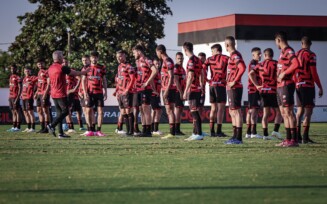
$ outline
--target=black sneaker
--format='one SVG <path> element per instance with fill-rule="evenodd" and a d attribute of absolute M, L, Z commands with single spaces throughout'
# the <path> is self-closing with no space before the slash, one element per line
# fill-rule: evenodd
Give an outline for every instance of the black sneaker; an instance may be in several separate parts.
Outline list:
<path fill-rule="evenodd" d="M 302 140 L 302 144 L 313 144 L 317 143 L 312 140 L 308 138 L 309 139 L 304 140 L 306 139 Z"/>
<path fill-rule="evenodd" d="M 221 132 L 220 133 L 216 133 L 216 136 L 219 137 L 226 137 L 227 135 L 225 133 Z"/>
<path fill-rule="evenodd" d="M 47 129 L 49 133 L 51 133 L 55 138 L 56 136 L 56 134 L 54 128 L 49 125 L 47 125 Z"/>
<path fill-rule="evenodd" d="M 64 139 L 71 138 L 71 137 L 65 134 L 59 134 L 58 137 L 60 139 Z"/>
<path fill-rule="evenodd" d="M 183 132 L 179 131 L 175 133 L 175 135 L 184 136 L 185 134 Z"/>
<path fill-rule="evenodd" d="M 140 137 L 152 137 L 152 134 L 150 133 L 144 133 L 140 135 L 138 136 Z"/>
<path fill-rule="evenodd" d="M 217 137 L 216 133 L 215 132 L 211 132 L 210 135 L 210 137 Z"/>
<path fill-rule="evenodd" d="M 41 129 L 39 133 L 43 134 L 48 133 L 49 133 L 48 129 L 46 128 L 45 127 L 42 131 Z"/>
<path fill-rule="evenodd" d="M 40 130 L 35 133 L 41 133 L 43 130 L 44 129 L 40 129 Z"/>

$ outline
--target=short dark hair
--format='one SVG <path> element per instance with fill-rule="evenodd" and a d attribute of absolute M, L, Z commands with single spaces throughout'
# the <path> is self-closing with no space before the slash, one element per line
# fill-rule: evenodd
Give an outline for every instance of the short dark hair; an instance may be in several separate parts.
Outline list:
<path fill-rule="evenodd" d="M 23 68 L 29 70 L 31 71 L 31 67 L 27 66 Z"/>
<path fill-rule="evenodd" d="M 163 45 L 161 44 L 157 46 L 156 49 L 158 51 L 163 52 L 161 53 L 166 53 L 166 47 Z"/>
<path fill-rule="evenodd" d="M 260 52 L 262 50 L 258 47 L 254 47 L 253 49 L 252 47 L 251 53 L 254 52 Z"/>
<path fill-rule="evenodd" d="M 193 52 L 193 44 L 190 42 L 184 42 L 183 47 L 185 49 L 191 52 Z"/>
<path fill-rule="evenodd" d="M 222 52 L 222 46 L 219 44 L 215 44 L 211 46 L 211 49 L 216 49 L 220 52 Z"/>
<path fill-rule="evenodd" d="M 142 52 L 143 54 L 144 50 L 144 47 L 142 45 L 138 44 L 139 45 L 134 46 L 132 50 L 136 50 Z"/>
<path fill-rule="evenodd" d="M 206 54 L 204 52 L 200 52 L 198 55 L 198 56 L 205 57 L 206 57 Z"/>
<path fill-rule="evenodd" d="M 90 56 L 97 57 L 99 57 L 99 53 L 96 51 L 92 51 L 90 54 Z"/>
<path fill-rule="evenodd" d="M 43 58 L 38 58 L 36 62 L 37 63 L 44 63 L 45 61 L 45 59 Z"/>
<path fill-rule="evenodd" d="M 158 57 L 154 56 L 156 57 L 153 57 L 153 61 L 158 61 L 159 62 L 160 61 Z"/>
<path fill-rule="evenodd" d="M 91 58 L 89 57 L 91 56 L 86 54 L 81 57 L 83 58 Z"/>
<path fill-rule="evenodd" d="M 18 68 L 16 64 L 11 64 L 10 67 L 14 67 L 12 68 L 17 69 Z"/>
<path fill-rule="evenodd" d="M 281 41 L 286 42 L 287 42 L 288 39 L 287 34 L 287 33 L 283 31 L 280 31 L 275 34 L 275 39 L 278 38 L 282 39 L 281 40 Z"/>
<path fill-rule="evenodd" d="M 266 53 L 270 56 L 268 57 L 273 57 L 274 56 L 274 52 L 273 49 L 269 48 L 268 48 L 264 50 L 264 53 Z"/>
<path fill-rule="evenodd" d="M 177 52 L 176 55 L 177 57 L 177 55 L 184 56 L 182 52 Z"/>
<path fill-rule="evenodd" d="M 227 40 L 228 40 L 235 44 L 235 38 L 232 36 L 228 36 L 224 39 Z"/>
<path fill-rule="evenodd" d="M 307 36 L 303 36 L 301 39 L 301 41 L 303 44 L 311 46 L 312 44 L 312 43 L 311 39 Z"/>
<path fill-rule="evenodd" d="M 122 54 L 127 55 L 127 52 L 124 50 L 119 50 L 115 53 L 118 54 Z"/>

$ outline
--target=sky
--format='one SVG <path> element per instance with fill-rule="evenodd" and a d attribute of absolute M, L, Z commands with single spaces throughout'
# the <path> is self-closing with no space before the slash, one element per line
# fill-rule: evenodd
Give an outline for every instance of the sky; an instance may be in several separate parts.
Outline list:
<path fill-rule="evenodd" d="M 177 28 L 179 22 L 189 21 L 220 16 L 237 13 L 252 14 L 272 14 L 295 15 L 327 15 L 327 0 L 246 0 L 176 0 L 167 2 L 173 12 L 173 16 L 166 17 L 165 24 L 165 38 L 158 40 L 157 43 L 166 45 L 167 49 L 170 51 L 167 53 L 174 53 L 181 48 L 177 46 L 177 37 L 178 33 Z M 36 9 L 36 5 L 28 3 L 28 0 L 1 0 L 0 15 L 0 49 L 4 51 L 8 50 L 9 44 L 2 44 L 14 42 L 15 38 L 20 32 L 21 25 L 17 22 L 17 16 L 22 15 L 27 12 L 31 12 Z"/>

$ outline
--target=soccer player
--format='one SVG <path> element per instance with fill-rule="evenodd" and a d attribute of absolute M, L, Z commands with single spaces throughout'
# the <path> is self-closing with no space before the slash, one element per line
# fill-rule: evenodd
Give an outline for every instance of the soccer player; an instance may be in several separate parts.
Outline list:
<path fill-rule="evenodd" d="M 165 46 L 163 45 L 158 45 L 156 48 L 156 53 L 159 59 L 162 60 L 161 73 L 161 74 L 162 96 L 168 117 L 170 132 L 169 134 L 161 138 L 162 139 L 167 139 L 174 138 L 175 136 L 175 115 L 174 111 L 175 107 L 175 103 L 176 87 L 174 83 L 174 63 L 172 59 L 167 55 Z"/>
<path fill-rule="evenodd" d="M 275 41 L 277 48 L 282 50 L 278 60 L 277 69 L 277 90 L 278 96 L 277 98 L 281 113 L 284 120 L 284 124 L 286 131 L 286 140 L 285 140 L 276 146 L 289 147 L 299 147 L 298 143 L 296 129 L 296 120 L 293 108 L 294 106 L 294 101 L 295 83 L 293 77 L 295 72 L 299 67 L 299 62 L 297 58 L 293 49 L 288 45 L 287 36 L 286 32 L 278 32 L 275 36 Z"/>
<path fill-rule="evenodd" d="M 161 102 L 160 96 L 161 88 L 161 81 L 160 66 L 160 62 L 158 58 L 154 58 L 153 61 L 153 63 L 155 67 L 157 70 L 157 74 L 153 81 L 154 83 L 154 90 L 156 90 L 156 91 L 152 93 L 151 101 L 152 113 L 152 134 L 155 135 L 160 135 L 164 134 L 159 130 L 159 125 L 162 113 Z"/>
<path fill-rule="evenodd" d="M 228 63 L 227 72 L 228 73 L 227 78 L 227 91 L 229 103 L 229 112 L 231 116 L 232 120 L 233 128 L 234 132 L 232 138 L 225 142 L 225 144 L 242 144 L 242 131 L 243 121 L 241 109 L 241 105 L 243 89 L 243 86 L 241 82 L 242 75 L 243 75 L 246 69 L 246 66 L 242 58 L 242 55 L 236 50 L 235 45 L 235 38 L 232 36 L 227 36 L 225 39 L 225 46 L 230 55 L 230 58 Z"/>
<path fill-rule="evenodd" d="M 183 64 L 184 58 L 183 53 L 177 51 L 175 59 L 174 78 L 174 82 L 176 86 L 175 106 L 175 111 L 174 109 L 175 115 L 175 135 L 181 135 L 179 136 L 186 135 L 181 131 L 180 127 L 181 121 L 181 115 L 183 111 L 184 107 L 184 105 L 183 96 L 186 84 L 186 73 L 184 67 L 183 69 Z"/>
<path fill-rule="evenodd" d="M 226 93 L 226 80 L 227 68 L 229 57 L 222 54 L 222 48 L 220 44 L 214 44 L 211 48 L 212 56 L 207 59 L 204 64 L 204 70 L 207 70 L 210 65 L 211 79 L 206 79 L 209 83 L 210 89 L 210 101 L 211 105 L 210 120 L 210 131 L 212 137 L 223 137 L 227 136 L 222 132 L 222 126 L 223 118 L 225 110 L 226 98 L 227 98 Z M 215 120 L 217 117 L 217 130 L 215 133 L 214 126 Z"/>
<path fill-rule="evenodd" d="M 12 113 L 13 118 L 12 121 L 13 121 L 13 125 L 11 129 L 7 130 L 9 132 L 16 132 L 20 131 L 21 119 L 20 113 L 19 112 L 21 108 L 20 103 L 20 96 L 22 89 L 21 82 L 22 82 L 21 78 L 17 73 L 17 66 L 14 64 L 13 63 L 10 67 L 11 74 L 9 80 L 9 106 Z"/>
<path fill-rule="evenodd" d="M 299 61 L 300 66 L 296 73 L 296 86 L 297 112 L 296 116 L 297 122 L 297 131 L 299 142 L 301 142 L 301 139 L 303 144 L 314 143 L 309 137 L 309 132 L 311 117 L 315 103 L 315 84 L 317 84 L 319 91 L 319 97 L 322 97 L 323 93 L 323 89 L 317 72 L 316 63 L 316 54 L 310 50 L 312 43 L 310 37 L 304 36 L 301 40 L 302 49 L 297 52 L 296 55 Z M 303 135 L 303 140 L 301 134 L 301 121 L 304 114 L 303 127 L 304 128 Z"/>
<path fill-rule="evenodd" d="M 86 74 L 90 70 L 88 69 L 81 72 L 75 71 L 66 66 L 62 66 L 63 60 L 63 55 L 62 51 L 55 51 L 52 55 L 53 60 L 53 64 L 49 67 L 48 72 L 50 80 L 50 88 L 51 88 L 50 92 L 56 108 L 57 116 L 55 120 L 47 126 L 49 133 L 52 133 L 56 138 L 55 128 L 58 124 L 59 133 L 58 138 L 70 138 L 70 136 L 65 135 L 62 128 L 62 120 L 69 114 L 68 107 L 67 95 L 66 86 L 66 82 L 65 75 L 70 75 L 77 76 Z"/>
<path fill-rule="evenodd" d="M 126 57 L 127 53 L 125 51 L 121 50 L 116 53 L 116 57 L 119 64 L 118 68 L 117 77 L 117 82 L 118 90 L 117 94 L 119 105 L 121 110 L 121 114 L 125 122 L 127 128 L 127 132 L 126 135 L 132 136 L 134 133 L 134 116 L 131 110 L 133 98 L 134 89 L 134 85 L 136 78 L 136 69 L 126 62 Z"/>
<path fill-rule="evenodd" d="M 282 122 L 281 114 L 278 106 L 276 89 L 277 91 L 277 61 L 273 60 L 274 54 L 272 48 L 268 48 L 264 50 L 264 61 L 255 66 L 249 73 L 249 78 L 253 84 L 260 93 L 262 99 L 263 105 L 263 115 L 262 119 L 263 135 L 263 139 L 267 140 L 268 139 L 272 139 L 272 137 L 268 135 L 268 118 L 270 114 L 270 110 L 274 108 L 275 114 L 275 123 L 274 130 L 271 135 L 281 139 L 281 135 L 279 132 L 280 123 Z"/>
<path fill-rule="evenodd" d="M 247 132 L 245 136 L 245 138 L 258 138 L 262 139 L 262 135 L 261 137 L 257 132 L 256 127 L 257 125 L 258 111 L 260 108 L 261 104 L 261 100 L 259 92 L 256 87 L 249 78 L 248 83 L 248 109 L 246 117 L 247 128 Z M 251 49 L 252 59 L 248 67 L 248 73 L 250 73 L 256 66 L 261 60 L 261 49 L 257 47 L 255 47 Z M 261 84 L 259 75 L 258 77 L 257 75 L 257 80 L 259 84 Z"/>
<path fill-rule="evenodd" d="M 120 135 L 126 135 L 127 132 L 123 130 L 124 119 L 123 116 L 123 110 L 122 110 L 121 106 L 117 106 L 119 107 L 119 116 L 117 122 L 117 127 L 115 131 L 115 133 L 116 133 Z M 115 77 L 115 86 L 116 88 L 114 93 L 113 94 L 114 98 L 115 96 L 119 105 L 120 103 L 120 93 L 118 83 L 118 72 Z"/>
<path fill-rule="evenodd" d="M 107 87 L 106 70 L 105 66 L 98 63 L 99 53 L 95 51 L 92 51 L 90 57 L 91 63 L 89 72 L 87 72 L 87 90 L 84 90 L 86 102 L 88 119 L 87 117 L 88 124 L 92 124 L 92 127 L 88 127 L 88 133 L 84 136 L 99 136 L 101 137 L 106 135 L 101 132 L 101 128 L 103 120 L 103 112 L 104 102 L 107 98 Z M 95 130 L 95 125 L 93 125 L 95 123 L 94 118 L 92 115 L 94 105 L 97 110 L 97 130 Z"/>
<path fill-rule="evenodd" d="M 195 126 L 195 128 L 193 131 L 193 135 L 186 139 L 187 141 L 198 140 L 203 140 L 204 137 L 202 133 L 202 122 L 201 117 L 199 111 L 199 107 L 202 107 L 200 102 L 203 91 L 204 76 L 203 70 L 202 63 L 200 59 L 194 55 L 193 50 L 193 44 L 189 42 L 185 42 L 183 45 L 183 49 L 185 53 L 189 58 L 186 69 L 187 69 L 187 76 L 186 87 L 183 96 L 183 100 L 188 100 L 190 111 L 192 115 Z"/>
<path fill-rule="evenodd" d="M 45 63 L 43 59 L 39 59 L 37 62 L 37 66 L 39 70 L 38 75 L 38 77 L 37 90 L 34 96 L 34 99 L 36 99 L 37 108 L 37 112 L 39 117 L 41 128 L 37 133 L 48 133 L 48 128 L 47 130 L 46 126 L 49 125 L 50 119 L 50 113 L 49 108 L 51 105 L 50 100 L 50 96 L 49 92 L 50 88 L 48 70 L 46 70 Z"/>
<path fill-rule="evenodd" d="M 27 128 L 22 132 L 35 132 L 35 121 L 33 105 L 34 104 L 34 100 L 33 95 L 34 97 L 34 92 L 38 79 L 38 77 L 34 76 L 31 75 L 31 69 L 27 67 L 24 68 L 24 73 L 25 77 L 23 78 L 22 87 L 21 97 L 23 102 L 23 111 L 27 125 Z"/>
<path fill-rule="evenodd" d="M 205 67 L 204 66 L 203 74 L 204 80 L 203 80 L 204 82 L 202 86 L 203 86 L 202 88 L 203 90 L 201 95 L 199 111 L 200 115 L 202 120 L 204 120 L 205 116 L 204 107 L 205 99 L 205 95 L 206 89 L 205 89 L 207 78 L 207 69 L 209 68 Z M 203 64 L 205 63 L 206 59 L 206 54 L 202 52 L 201 51 L 198 55 L 198 57 L 202 63 Z"/>
<path fill-rule="evenodd" d="M 143 129 L 142 132 L 142 135 L 139 136 L 147 137 L 151 137 L 152 136 L 151 131 L 151 126 L 152 122 L 151 115 L 151 107 L 150 105 L 153 88 L 151 85 L 157 73 L 157 70 L 153 64 L 152 60 L 148 59 L 144 54 L 144 48 L 140 45 L 136 45 L 133 49 L 133 55 L 136 60 L 137 69 L 138 71 L 138 75 L 137 80 L 138 90 L 141 94 L 142 111 L 141 112 Z"/>
<path fill-rule="evenodd" d="M 84 95 L 84 91 L 83 84 L 87 84 L 87 79 L 85 75 L 81 76 L 81 82 L 78 90 L 78 94 L 83 113 L 85 118 L 88 118 L 86 108 L 85 100 Z M 81 70 L 82 71 L 83 71 L 87 68 L 90 67 L 90 56 L 88 55 L 84 55 L 82 58 L 82 62 L 83 66 Z M 84 126 L 83 128 L 80 128 L 80 130 L 85 130 Z M 85 135 L 87 132 L 86 130 L 86 132 L 81 134 L 81 135 Z M 93 113 L 92 116 L 94 115 Z M 81 122 L 82 124 L 82 121 Z"/>

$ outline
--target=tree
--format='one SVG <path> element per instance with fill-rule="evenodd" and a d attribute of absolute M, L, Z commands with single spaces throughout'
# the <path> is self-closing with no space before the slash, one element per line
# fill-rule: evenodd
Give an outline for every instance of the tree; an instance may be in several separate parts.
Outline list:
<path fill-rule="evenodd" d="M 9 68 L 10 64 L 10 60 L 11 56 L 8 52 L 4 52 L 0 50 L 0 86 L 1 88 L 8 87 L 9 83 L 9 78 L 10 72 Z"/>
<path fill-rule="evenodd" d="M 91 51 L 96 50 L 100 53 L 102 62 L 106 65 L 108 70 L 109 86 L 113 84 L 113 79 L 117 65 L 115 57 L 115 52 L 119 49 L 127 50 L 130 54 L 133 46 L 137 44 L 143 44 L 148 50 L 154 50 L 156 40 L 164 37 L 163 29 L 164 27 L 164 16 L 173 14 L 167 4 L 167 0 L 71 0 L 29 0 L 30 3 L 35 3 L 39 4 L 38 8 L 33 12 L 18 17 L 20 23 L 24 25 L 21 30 L 21 32 L 16 38 L 14 43 L 10 46 L 9 50 L 12 54 L 13 60 L 22 66 L 35 64 L 36 59 L 40 57 L 45 58 L 48 64 L 51 62 L 51 55 L 54 50 L 63 50 L 68 51 L 68 32 L 71 37 L 71 41 L 70 45 L 71 51 L 69 58 L 72 67 L 81 67 L 81 56 Z"/>

